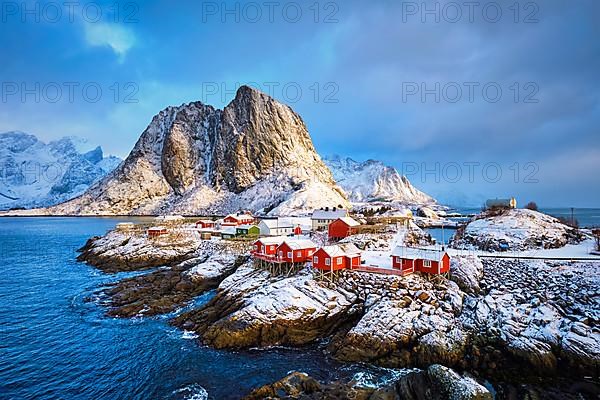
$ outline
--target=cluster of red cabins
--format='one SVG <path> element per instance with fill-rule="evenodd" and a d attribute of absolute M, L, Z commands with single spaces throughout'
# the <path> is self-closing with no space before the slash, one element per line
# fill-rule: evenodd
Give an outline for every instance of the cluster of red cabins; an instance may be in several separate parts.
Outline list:
<path fill-rule="evenodd" d="M 267 266 L 271 266 L 280 271 L 282 266 L 292 267 L 311 262 L 313 267 L 322 272 L 336 273 L 342 270 L 346 269 L 395 275 L 405 275 L 417 272 L 437 275 L 449 272 L 450 266 L 450 258 L 445 251 L 412 248 L 399 246 L 392 252 L 392 269 L 373 266 L 364 265 L 361 259 L 361 251 L 352 244 L 341 244 L 319 247 L 309 239 L 295 239 L 287 237 L 266 237 L 257 240 L 251 253 L 257 262 Z"/>

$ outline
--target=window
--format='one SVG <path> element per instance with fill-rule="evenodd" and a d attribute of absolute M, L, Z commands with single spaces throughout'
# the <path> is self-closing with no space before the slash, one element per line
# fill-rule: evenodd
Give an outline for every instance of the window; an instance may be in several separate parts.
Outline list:
<path fill-rule="evenodd" d="M 297 251 L 296 254 L 297 257 L 301 257 L 302 254 L 301 251 Z"/>
<path fill-rule="evenodd" d="M 425 268 L 426 267 L 431 267 L 431 261 L 429 260 L 424 260 L 423 264 Z"/>
<path fill-rule="evenodd" d="M 313 259 L 313 263 L 318 264 L 318 257 L 315 256 Z"/>
<path fill-rule="evenodd" d="M 307 254 L 310 256 L 314 253 L 314 250 L 308 250 Z"/>
<path fill-rule="evenodd" d="M 328 266 L 332 265 L 331 264 L 331 260 L 332 259 L 328 258 L 325 260 L 325 264 Z"/>
<path fill-rule="evenodd" d="M 287 258 L 288 256 L 288 258 L 292 258 L 292 252 L 288 252 Z"/>
<path fill-rule="evenodd" d="M 341 265 L 342 263 L 342 257 L 339 257 L 337 260 L 337 265 Z"/>
<path fill-rule="evenodd" d="M 283 255 L 283 251 L 279 251 L 279 256 L 282 257 Z"/>

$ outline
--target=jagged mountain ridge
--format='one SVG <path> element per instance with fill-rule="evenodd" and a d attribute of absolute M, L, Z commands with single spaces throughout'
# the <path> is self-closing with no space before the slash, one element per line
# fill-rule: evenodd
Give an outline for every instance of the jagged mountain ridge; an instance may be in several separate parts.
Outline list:
<path fill-rule="evenodd" d="M 379 161 L 373 160 L 358 162 L 349 157 L 343 158 L 338 155 L 333 155 L 322 159 L 332 172 L 335 179 L 348 195 L 349 199 L 353 202 L 392 201 L 413 204 L 427 204 L 436 202 L 433 198 L 415 188 L 405 176 L 400 175 L 396 169 L 385 165 Z"/>
<path fill-rule="evenodd" d="M 233 101 L 222 110 L 197 102 L 166 108 L 155 116 L 123 163 L 112 173 L 93 186 L 78 198 L 48 209 L 50 214 L 85 215 L 150 214 L 173 213 L 224 213 L 247 209 L 257 212 L 283 215 L 325 206 L 349 206 L 344 192 L 338 187 L 329 170 L 323 163 L 314 148 L 304 122 L 291 108 L 248 86 L 241 86 Z"/>
<path fill-rule="evenodd" d="M 36 136 L 18 131 L 12 131 L 0 134 L 0 210 L 15 208 L 45 207 L 69 200 L 81 194 L 92 184 L 108 174 L 122 161 L 118 158 L 111 156 L 105 158 L 101 146 L 88 151 L 82 148 L 86 145 L 85 140 L 74 137 L 66 137 L 46 143 L 39 140 Z"/>

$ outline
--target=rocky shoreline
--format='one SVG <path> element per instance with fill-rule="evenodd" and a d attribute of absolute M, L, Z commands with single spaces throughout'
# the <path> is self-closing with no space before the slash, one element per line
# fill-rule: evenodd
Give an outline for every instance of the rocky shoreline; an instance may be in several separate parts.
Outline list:
<path fill-rule="evenodd" d="M 216 295 L 204 305 L 176 315 L 171 321 L 173 325 L 196 333 L 202 343 L 218 349 L 241 349 L 282 345 L 299 346 L 326 338 L 329 356 L 345 362 L 365 362 L 393 368 L 416 367 L 426 370 L 435 364 L 467 372 L 480 381 L 548 384 L 557 378 L 569 378 L 575 381 L 597 378 L 600 361 L 600 294 L 598 272 L 585 263 L 538 262 L 509 260 L 480 260 L 475 257 L 453 257 L 451 279 L 439 278 L 433 279 L 417 274 L 399 277 L 345 271 L 336 283 L 315 280 L 308 268 L 290 276 L 273 276 L 252 266 L 242 242 L 198 241 L 191 247 L 178 242 L 175 248 L 143 238 L 126 241 L 119 233 L 111 232 L 104 238 L 92 239 L 83 250 L 80 259 L 105 271 L 145 269 L 162 262 L 163 267 L 155 271 L 123 280 L 104 290 L 109 315 L 124 317 L 169 313 L 187 304 L 204 291 L 216 288 Z M 600 393 L 598 386 L 593 384 L 589 393 Z"/>

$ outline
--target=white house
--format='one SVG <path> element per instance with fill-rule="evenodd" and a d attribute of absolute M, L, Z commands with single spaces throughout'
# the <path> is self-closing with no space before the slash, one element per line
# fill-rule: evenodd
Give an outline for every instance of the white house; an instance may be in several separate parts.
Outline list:
<path fill-rule="evenodd" d="M 330 223 L 340 218 L 347 217 L 348 215 L 348 211 L 344 209 L 337 209 L 326 209 L 314 210 L 311 217 L 312 227 L 313 231 L 322 230 L 326 230 Z"/>
<path fill-rule="evenodd" d="M 264 236 L 286 236 L 294 234 L 294 227 L 291 223 L 286 223 L 278 219 L 262 219 L 259 224 L 260 234 Z"/>

